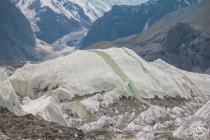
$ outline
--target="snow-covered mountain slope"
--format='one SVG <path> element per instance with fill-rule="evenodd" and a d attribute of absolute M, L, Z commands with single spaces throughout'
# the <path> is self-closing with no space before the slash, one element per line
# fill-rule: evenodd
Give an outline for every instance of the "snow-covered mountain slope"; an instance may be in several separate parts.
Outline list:
<path fill-rule="evenodd" d="M 57 13 L 61 13 L 68 17 L 68 18 L 72 18 L 79 21 L 81 17 L 80 18 L 81 15 L 79 10 L 83 9 L 84 13 L 92 22 L 104 14 L 104 12 L 111 10 L 112 6 L 115 5 L 139 5 L 149 0 L 122 0 L 124 1 L 118 0 L 38 0 L 40 4 L 40 7 L 47 7 Z M 37 0 L 27 0 L 29 1 L 21 0 L 16 0 L 17 2 L 17 6 L 29 17 L 33 17 L 36 11 L 33 10 L 35 9 L 31 9 L 31 6 L 36 3 L 37 3 Z M 78 5 L 81 9 L 77 8 Z"/>
<path fill-rule="evenodd" d="M 103 14 L 111 9 L 113 5 L 138 5 L 148 0 L 122 0 L 124 1 L 118 0 L 11 0 L 17 5 L 30 21 L 33 28 L 34 32 L 36 32 L 37 38 L 45 41 L 48 43 L 52 43 L 57 39 L 71 32 L 79 30 L 83 28 L 87 28 L 99 17 L 103 15 Z"/>
<path fill-rule="evenodd" d="M 72 34 L 77 33 L 84 29 L 85 30 L 89 29 L 93 22 L 100 17 L 104 15 L 104 13 L 110 11 L 114 5 L 126 5 L 131 6 L 140 5 L 145 2 L 150 1 L 148 5 L 153 9 L 153 7 L 157 1 L 153 0 L 10 0 L 15 3 L 18 8 L 24 13 L 29 20 L 35 33 L 37 38 L 51 44 L 55 44 L 55 42 L 64 37 L 70 38 L 67 36 Z M 191 4 L 191 1 L 197 1 L 195 0 L 177 0 L 178 5 L 170 4 L 169 8 L 170 7 L 174 7 L 173 11 L 174 10 L 181 8 L 183 4 L 186 5 Z M 83 33 L 77 40 L 78 42 L 82 41 L 80 37 L 83 37 L 87 34 Z M 76 41 L 69 40 L 70 44 L 74 43 Z M 157 13 L 157 15 L 161 15 L 161 13 Z M 163 7 L 166 7 L 163 3 Z M 66 45 L 71 46 L 67 43 Z M 76 45 L 73 47 L 77 47 Z"/>
<path fill-rule="evenodd" d="M 83 7 L 85 14 L 92 20 L 90 21 L 94 21 L 99 17 L 100 17 L 106 12 L 110 10 L 111 10 L 112 6 L 115 5 L 139 5 L 149 0 L 122 0 L 124 1 L 120 0 L 84 0 L 86 1 L 82 0 L 70 0 L 70 1 L 75 3 L 79 5 L 81 6 L 79 7 Z"/>

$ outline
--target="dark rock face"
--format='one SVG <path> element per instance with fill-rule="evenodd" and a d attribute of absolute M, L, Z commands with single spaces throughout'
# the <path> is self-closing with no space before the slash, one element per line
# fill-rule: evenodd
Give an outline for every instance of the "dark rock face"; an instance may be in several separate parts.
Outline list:
<path fill-rule="evenodd" d="M 29 114 L 30 115 L 20 116 L 16 116 L 5 108 L 1 107 L 0 108 L 0 133 L 0 137 L 2 134 L 12 139 L 20 140 L 25 139 L 50 139 L 75 140 L 81 140 L 85 139 L 85 136 L 83 132 L 74 128 L 72 128 L 61 126 L 57 124 L 48 122 L 43 120 L 40 120 Z"/>
<path fill-rule="evenodd" d="M 24 60 L 32 60 L 36 59 L 37 55 L 34 48 L 35 44 L 35 38 L 30 25 L 29 23 L 23 14 L 12 4 L 7 0 L 1 0 L 0 3 L 0 62 L 5 61 L 7 61 L 5 62 L 17 60 L 15 61 Z"/>
<path fill-rule="evenodd" d="M 142 40 L 138 42 L 136 40 L 132 42 L 129 40 L 127 44 L 126 43 L 122 44 L 125 41 L 119 40 L 113 43 L 113 46 L 118 45 L 122 47 L 128 47 L 136 52 L 143 58 L 148 61 L 153 61 L 160 58 L 168 63 L 173 65 L 177 67 L 188 71 L 199 72 L 205 72 L 209 67 L 210 69 L 210 35 L 195 29 L 188 24 L 186 23 L 177 23 L 166 31 L 162 33 L 160 33 L 147 40 L 142 41 Z"/>
<path fill-rule="evenodd" d="M 159 58 L 177 67 L 188 71 L 199 72 L 204 72 L 208 69 L 210 68 L 210 36 L 206 33 L 196 30 L 186 23 L 178 23 L 173 26 L 167 31 L 165 33 L 159 34 L 150 39 L 143 42 L 137 42 L 129 44 L 125 44 L 129 46 L 126 46 L 132 49 L 136 52 L 142 57 L 148 61 L 153 61 Z"/>
<path fill-rule="evenodd" d="M 189 71 L 193 71 L 202 72 L 206 69 L 210 67 L 210 36 L 204 33 L 195 30 L 188 25 L 190 24 L 176 24 L 175 26 L 170 29 L 167 33 L 166 37 L 164 38 L 164 42 L 161 50 L 160 55 L 161 58 L 169 63 L 174 65 L 182 69 L 188 70 Z"/>
<path fill-rule="evenodd" d="M 190 0 L 189 3 L 185 3 L 187 2 L 183 0 L 180 1 L 174 0 L 167 1 L 169 0 L 150 0 L 150 1 L 140 6 L 114 6 L 111 11 L 107 13 L 102 17 L 97 20 L 92 26 L 90 30 L 87 35 L 83 41 L 81 45 L 82 47 L 83 48 L 90 45 L 100 41 L 108 41 L 113 40 L 133 34 L 143 32 L 154 23 L 164 16 L 174 11 L 188 6 L 197 3 L 197 0 Z"/>

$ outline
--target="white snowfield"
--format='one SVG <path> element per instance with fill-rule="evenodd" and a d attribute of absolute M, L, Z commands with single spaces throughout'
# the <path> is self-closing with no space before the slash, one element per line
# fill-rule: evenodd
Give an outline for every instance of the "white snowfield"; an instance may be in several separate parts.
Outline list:
<path fill-rule="evenodd" d="M 119 97 L 126 96 L 133 96 L 139 98 L 152 98 L 156 96 L 160 98 L 167 97 L 179 97 L 188 99 L 195 96 L 207 97 L 210 93 L 210 76 L 182 71 L 160 60 L 150 63 L 147 62 L 141 58 L 131 50 L 124 48 L 113 48 L 105 50 L 89 50 L 85 51 L 79 50 L 67 56 L 48 61 L 38 64 L 27 64 L 22 68 L 17 70 L 10 78 L 12 84 L 17 94 L 24 97 L 28 96 L 35 100 L 44 94 L 50 92 L 51 95 L 59 89 L 65 91 L 62 96 L 65 100 L 65 97 L 70 100 L 75 97 L 91 95 L 99 92 L 106 92 L 103 95 L 103 99 L 104 103 L 108 103 L 118 99 Z"/>

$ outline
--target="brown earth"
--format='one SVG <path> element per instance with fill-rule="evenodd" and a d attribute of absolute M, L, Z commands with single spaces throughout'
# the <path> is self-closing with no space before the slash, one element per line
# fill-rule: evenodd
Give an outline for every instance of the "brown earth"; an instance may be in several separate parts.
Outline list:
<path fill-rule="evenodd" d="M 12 113 L 7 109 L 3 107 L 0 107 L 0 134 L 0 139 L 4 140 L 5 137 L 6 139 L 6 136 L 12 139 L 18 140 L 27 139 L 36 140 L 34 139 L 49 140 L 81 140 L 85 139 L 85 134 L 80 130 L 73 128 L 62 126 L 55 123 L 51 123 L 46 121 L 35 118 L 34 116 L 30 114 L 23 116 L 17 116 Z M 4 136 L 4 138 L 3 139 L 3 134 Z"/>

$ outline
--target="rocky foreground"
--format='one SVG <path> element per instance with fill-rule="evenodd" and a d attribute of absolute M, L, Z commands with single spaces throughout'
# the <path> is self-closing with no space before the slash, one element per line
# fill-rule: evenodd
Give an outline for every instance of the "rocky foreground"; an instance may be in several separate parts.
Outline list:
<path fill-rule="evenodd" d="M 30 114 L 23 116 L 17 116 L 15 115 L 7 109 L 6 108 L 0 107 L 0 125 L 1 123 L 0 130 L 0 139 L 14 139 L 18 140 L 27 139 L 55 139 L 70 140 L 68 139 L 75 140 L 80 140 L 84 139 L 85 136 L 83 132 L 74 128 L 65 127 L 58 124 L 38 119 L 37 118 Z"/>
<path fill-rule="evenodd" d="M 15 73 L 8 78 L 6 74 L 2 69 L 0 72 L 0 105 L 8 108 L 11 112 L 2 107 L 0 111 L 0 122 L 2 122 L 0 128 L 2 135 L 15 139 L 21 138 L 60 139 L 85 139 L 108 140 L 189 140 L 195 139 L 206 140 L 210 139 L 210 105 L 209 101 L 210 97 L 210 75 L 191 73 L 178 69 L 160 60 L 149 63 L 142 59 L 136 54 L 130 50 L 125 48 L 112 48 L 105 50 L 99 50 L 77 51 L 67 56 L 48 61 L 38 64 L 27 64 L 23 67 L 15 71 Z"/>

